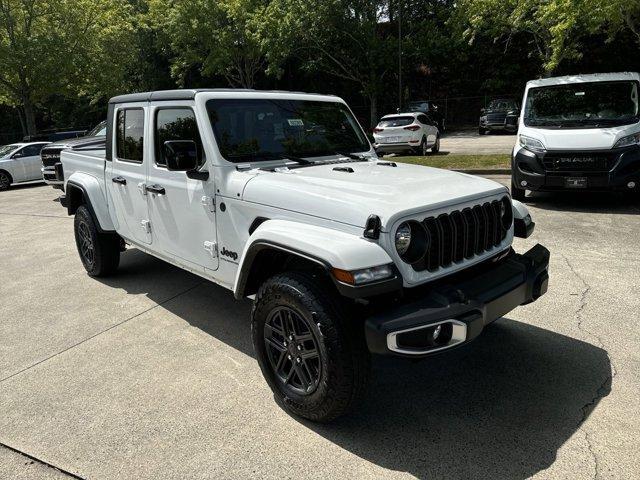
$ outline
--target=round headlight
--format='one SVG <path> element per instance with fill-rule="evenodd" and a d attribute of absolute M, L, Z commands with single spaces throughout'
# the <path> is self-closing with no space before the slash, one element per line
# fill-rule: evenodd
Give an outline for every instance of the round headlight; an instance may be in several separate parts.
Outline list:
<path fill-rule="evenodd" d="M 396 231 L 395 238 L 395 246 L 397 251 L 400 256 L 403 256 L 407 251 L 410 245 L 411 239 L 411 228 L 408 223 L 405 222 L 400 225 Z"/>
<path fill-rule="evenodd" d="M 413 264 L 422 259 L 426 253 L 428 246 L 429 240 L 427 231 L 421 223 L 412 220 L 403 223 L 397 228 L 395 236 L 395 246 L 398 253 L 405 262 Z"/>
<path fill-rule="evenodd" d="M 503 229 L 507 230 L 510 228 L 513 221 L 513 213 L 511 203 L 508 197 L 504 196 L 500 203 L 501 222 Z"/>

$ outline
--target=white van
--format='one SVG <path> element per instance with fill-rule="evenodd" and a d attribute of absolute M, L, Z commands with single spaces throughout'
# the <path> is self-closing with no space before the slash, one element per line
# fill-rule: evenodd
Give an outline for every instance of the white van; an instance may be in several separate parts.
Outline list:
<path fill-rule="evenodd" d="M 518 135 L 512 156 L 512 195 L 514 199 L 524 199 L 526 190 L 539 191 L 573 189 L 638 191 L 640 179 L 640 114 L 638 93 L 640 85 L 640 74 L 626 72 L 556 77 L 527 82 L 519 124 Z"/>

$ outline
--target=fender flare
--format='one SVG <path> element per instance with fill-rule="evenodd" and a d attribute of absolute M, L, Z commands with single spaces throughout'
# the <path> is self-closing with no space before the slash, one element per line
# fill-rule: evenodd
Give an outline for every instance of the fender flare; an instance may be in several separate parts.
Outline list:
<path fill-rule="evenodd" d="M 528 238 L 533 233 L 535 226 L 535 222 L 532 221 L 532 218 L 528 209 L 522 202 L 516 200 L 512 200 L 512 207 L 514 222 L 514 236 L 521 238 Z"/>
<path fill-rule="evenodd" d="M 78 205 L 73 196 L 73 190 L 77 189 L 81 191 L 84 197 L 87 206 L 94 217 L 98 225 L 99 231 L 104 232 L 113 232 L 115 229 L 107 206 L 106 193 L 103 189 L 99 180 L 93 176 L 80 172 L 74 172 L 67 181 L 65 186 L 68 214 L 73 215 Z"/>
<path fill-rule="evenodd" d="M 330 272 L 334 268 L 351 271 L 386 264 L 393 264 L 393 260 L 381 246 L 374 242 L 357 235 L 320 226 L 307 224 L 286 220 L 264 220 L 252 233 L 246 243 L 240 258 L 233 289 L 236 298 L 243 298 L 254 261 L 260 252 L 269 249 L 282 251 L 302 258 L 316 264 L 328 273 L 342 294 L 352 297 L 358 297 L 380 293 L 401 288 L 402 279 L 398 271 L 391 280 L 375 283 L 380 288 L 370 289 L 375 285 L 359 287 L 338 283 Z"/>

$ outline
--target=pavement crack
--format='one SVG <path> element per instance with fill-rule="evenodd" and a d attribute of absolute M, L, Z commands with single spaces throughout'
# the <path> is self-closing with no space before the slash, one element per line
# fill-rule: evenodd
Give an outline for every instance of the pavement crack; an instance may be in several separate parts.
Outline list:
<path fill-rule="evenodd" d="M 10 446 L 4 443 L 0 442 L 0 446 L 31 460 L 36 462 L 42 465 L 55 470 L 74 479 L 83 480 L 85 479 L 78 475 L 63 469 L 43 460 L 36 457 L 25 452 Z"/>
<path fill-rule="evenodd" d="M 19 216 L 35 217 L 56 218 L 67 219 L 71 219 L 74 217 L 70 216 L 57 215 L 47 214 L 36 214 L 18 213 L 0 212 L 0 215 Z"/>
<path fill-rule="evenodd" d="M 578 329 L 590 337 L 594 338 L 598 346 L 604 350 L 609 360 L 610 368 L 609 374 L 603 380 L 597 389 L 593 397 L 581 407 L 581 417 L 578 423 L 580 429 L 584 434 L 588 449 L 594 461 L 594 480 L 600 477 L 600 468 L 598 458 L 594 449 L 589 433 L 585 430 L 582 427 L 588 416 L 593 410 L 599 400 L 605 397 L 612 387 L 613 381 L 618 372 L 617 368 L 601 337 L 585 327 L 583 313 L 587 303 L 587 297 L 591 291 L 591 286 L 582 275 L 577 272 L 573 265 L 565 255 L 562 256 L 573 275 L 582 283 L 583 287 L 580 293 L 579 305 L 575 312 Z"/>
<path fill-rule="evenodd" d="M 83 344 L 99 336 L 124 324 L 147 313 L 152 310 L 169 302 L 185 294 L 206 283 L 203 279 L 202 281 L 180 292 L 165 300 L 150 307 L 107 328 L 84 339 L 68 347 L 45 358 L 27 367 L 4 378 L 0 379 L 0 384 L 33 368 L 45 362 Z"/>

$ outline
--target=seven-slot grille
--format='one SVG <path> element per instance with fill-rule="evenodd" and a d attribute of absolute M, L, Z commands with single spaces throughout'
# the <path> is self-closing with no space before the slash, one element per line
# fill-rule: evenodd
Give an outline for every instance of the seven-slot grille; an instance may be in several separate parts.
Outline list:
<path fill-rule="evenodd" d="M 492 249 L 501 244 L 509 231 L 503 227 L 501 219 L 502 200 L 494 200 L 483 204 L 424 219 L 422 223 L 426 230 L 430 240 L 427 252 L 422 259 L 411 266 L 417 271 L 433 271 L 450 266 L 454 262 L 459 263 L 466 259 L 470 259 Z"/>

